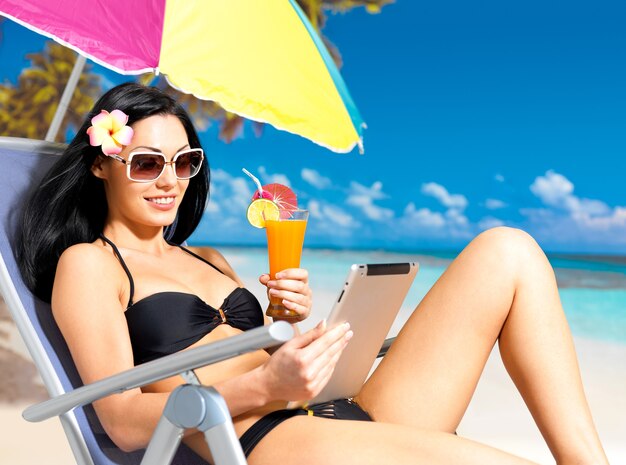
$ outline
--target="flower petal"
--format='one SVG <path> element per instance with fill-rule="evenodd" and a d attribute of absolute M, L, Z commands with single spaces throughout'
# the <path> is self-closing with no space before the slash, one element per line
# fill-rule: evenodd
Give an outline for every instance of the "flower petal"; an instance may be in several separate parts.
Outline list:
<path fill-rule="evenodd" d="M 113 133 L 117 132 L 126 125 L 129 118 L 125 113 L 120 110 L 116 109 L 109 113 L 112 121 L 112 131 Z"/>
<path fill-rule="evenodd" d="M 128 126 L 123 126 L 122 128 L 113 134 L 112 133 L 112 137 L 118 144 L 125 145 L 129 145 L 133 136 L 134 132 L 132 128 Z"/>
<path fill-rule="evenodd" d="M 101 127 L 106 129 L 110 132 L 113 128 L 113 120 L 110 115 L 106 110 L 102 110 L 100 114 L 92 118 L 91 122 L 93 126 Z"/>
<path fill-rule="evenodd" d="M 105 139 L 109 137 L 109 131 L 105 128 L 98 126 L 92 126 L 86 130 L 89 137 L 89 142 L 91 146 L 98 146 L 102 144 Z"/>
<path fill-rule="evenodd" d="M 122 146 L 116 143 L 114 139 L 111 137 L 106 137 L 103 142 L 102 145 L 102 150 L 105 155 L 109 155 L 118 154 L 122 151 Z"/>

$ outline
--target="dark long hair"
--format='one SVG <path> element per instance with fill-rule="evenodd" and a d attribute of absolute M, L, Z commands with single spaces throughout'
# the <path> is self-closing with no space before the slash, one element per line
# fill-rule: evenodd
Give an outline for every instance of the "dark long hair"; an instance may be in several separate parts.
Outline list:
<path fill-rule="evenodd" d="M 48 172 L 27 201 L 22 218 L 21 240 L 18 245 L 18 261 L 25 283 L 36 296 L 45 301 L 50 301 L 56 267 L 60 256 L 64 250 L 75 244 L 95 241 L 103 229 L 108 210 L 102 180 L 92 174 L 91 168 L 97 156 L 102 153 L 101 148 L 91 146 L 86 132 L 91 124 L 91 119 L 103 110 L 111 111 L 118 109 L 129 115 L 128 125 L 154 115 L 172 115 L 178 118 L 184 127 L 191 148 L 201 148 L 199 138 L 187 113 L 173 98 L 156 88 L 143 86 L 135 83 L 125 83 L 111 89 L 98 100 L 64 153 Z M 200 173 L 191 179 L 173 224 L 165 228 L 164 235 L 167 240 L 179 244 L 188 238 L 200 221 L 209 193 L 210 171 L 206 160 Z"/>

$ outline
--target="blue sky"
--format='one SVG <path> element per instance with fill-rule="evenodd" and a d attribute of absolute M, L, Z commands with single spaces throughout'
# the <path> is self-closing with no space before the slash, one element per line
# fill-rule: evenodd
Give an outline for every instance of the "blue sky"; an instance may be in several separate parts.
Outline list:
<path fill-rule="evenodd" d="M 418 250 L 460 248 L 482 230 L 495 225 L 510 225 L 527 230 L 547 251 L 626 254 L 626 83 L 626 5 L 623 1 L 481 2 L 444 1 L 432 3 L 400 0 L 373 16 L 358 8 L 346 14 L 330 14 L 324 33 L 340 48 L 343 58 L 342 74 L 368 127 L 365 133 L 365 154 L 334 154 L 302 138 L 267 127 L 259 139 L 248 126 L 243 137 L 228 145 L 218 141 L 215 127 L 201 135 L 213 172 L 212 198 L 203 222 L 192 239 L 213 244 L 264 244 L 264 233 L 245 223 L 245 208 L 255 186 L 240 172 L 243 166 L 267 182 L 277 181 L 288 184 L 298 193 L 300 205 L 312 210 L 306 244 L 316 246 Z M 0 78 L 14 82 L 21 68 L 29 65 L 23 54 L 43 49 L 43 38 L 5 20 L 2 25 L 4 36 L 0 50 Z M 98 67 L 108 85 L 126 80 Z"/>

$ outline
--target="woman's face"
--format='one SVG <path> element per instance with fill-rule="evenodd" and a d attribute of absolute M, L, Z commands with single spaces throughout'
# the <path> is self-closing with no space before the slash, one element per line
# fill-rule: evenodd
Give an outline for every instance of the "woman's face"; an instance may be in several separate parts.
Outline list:
<path fill-rule="evenodd" d="M 121 221 L 129 225 L 153 227 L 163 227 L 172 224 L 189 183 L 189 180 L 178 180 L 175 174 L 173 165 L 166 165 L 158 180 L 147 182 L 138 182 L 130 180 L 126 174 L 127 168 L 125 164 L 109 157 L 105 157 L 101 164 L 95 162 L 92 172 L 104 181 L 109 212 L 108 221 Z M 127 160 L 133 152 L 146 151 L 163 153 L 168 163 L 180 151 L 190 148 L 186 132 L 179 119 L 171 115 L 155 115 L 139 121 L 132 125 L 134 133 L 130 144 L 124 147 L 119 156 Z"/>

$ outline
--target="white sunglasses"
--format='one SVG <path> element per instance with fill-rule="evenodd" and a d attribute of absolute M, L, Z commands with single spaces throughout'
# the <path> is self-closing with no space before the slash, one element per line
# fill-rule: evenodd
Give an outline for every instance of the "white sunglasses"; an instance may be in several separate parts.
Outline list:
<path fill-rule="evenodd" d="M 200 170 L 204 157 L 202 149 L 198 148 L 183 150 L 175 154 L 172 161 L 168 162 L 164 154 L 157 152 L 140 151 L 131 153 L 127 160 L 117 155 L 106 155 L 125 164 L 127 169 L 126 172 L 128 178 L 133 181 L 140 182 L 151 182 L 157 180 L 162 174 L 167 165 L 173 165 L 176 177 L 180 180 L 186 180 L 195 176 Z"/>

